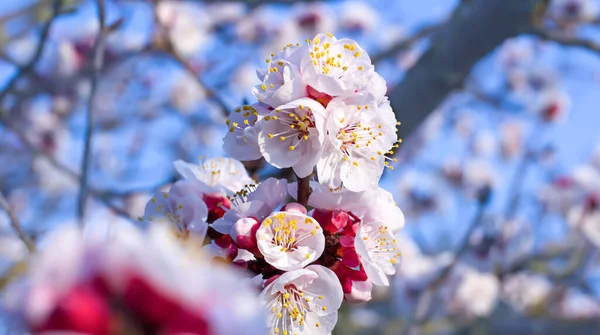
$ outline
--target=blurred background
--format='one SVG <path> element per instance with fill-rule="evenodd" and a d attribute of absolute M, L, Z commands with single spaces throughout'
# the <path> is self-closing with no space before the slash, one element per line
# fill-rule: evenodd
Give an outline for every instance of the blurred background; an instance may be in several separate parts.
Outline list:
<path fill-rule="evenodd" d="M 238 105 L 255 101 L 251 88 L 259 83 L 255 73 L 269 54 L 322 32 L 354 39 L 367 50 L 377 70 L 388 82 L 388 95 L 399 121 L 402 139 L 393 171 L 386 171 L 381 185 L 392 193 L 406 217 L 406 226 L 398 238 L 404 262 L 388 288 L 375 290 L 372 303 L 343 307 L 336 334 L 565 334 L 598 334 L 600 323 L 600 71 L 600 0 L 528 0 L 266 1 L 4 0 L 0 4 L 0 207 L 0 288 L 28 252 L 7 216 L 9 207 L 33 241 L 58 225 L 77 221 L 136 220 L 150 196 L 178 179 L 171 162 L 178 159 L 194 162 L 200 157 L 224 155 L 221 148 L 227 114 Z M 289 176 L 255 161 L 249 167 L 256 176 Z"/>

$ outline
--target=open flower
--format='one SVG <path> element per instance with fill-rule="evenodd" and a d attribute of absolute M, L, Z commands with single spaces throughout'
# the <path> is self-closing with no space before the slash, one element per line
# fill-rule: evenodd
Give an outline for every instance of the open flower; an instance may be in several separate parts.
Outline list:
<path fill-rule="evenodd" d="M 191 234 L 195 240 L 202 242 L 206 234 L 208 226 L 206 221 L 208 216 L 208 209 L 203 200 L 196 195 L 187 191 L 189 188 L 189 182 L 185 181 L 179 181 L 172 186 L 169 192 L 158 192 L 147 204 L 145 209 L 144 216 L 139 218 L 140 221 L 157 222 L 164 222 L 174 229 L 177 236 L 186 240 Z"/>
<path fill-rule="evenodd" d="M 324 108 L 316 101 L 306 98 L 302 98 L 278 107 L 260 121 L 261 131 L 257 137 L 261 152 L 266 160 L 275 167 L 281 168 L 292 167 L 295 173 L 302 178 L 311 174 L 319 156 L 324 137 L 322 130 L 324 119 Z"/>
<path fill-rule="evenodd" d="M 174 162 L 175 169 L 183 177 L 195 184 L 202 193 L 216 193 L 222 195 L 230 195 L 244 188 L 245 185 L 254 183 L 241 162 L 231 158 L 220 157 L 216 159 L 208 159 L 203 161 L 198 165 L 193 164 L 178 160 Z"/>
<path fill-rule="evenodd" d="M 343 186 L 355 192 L 376 188 L 387 163 L 385 154 L 387 154 L 397 140 L 395 127 L 396 120 L 393 112 L 388 102 L 379 104 L 371 94 L 356 94 L 351 97 L 332 99 L 327 108 L 328 117 L 326 127 L 327 137 L 317 167 L 319 181 L 331 188 L 339 188 Z"/>
<path fill-rule="evenodd" d="M 223 150 L 236 159 L 243 161 L 261 159 L 261 155 L 258 144 L 258 134 L 260 131 L 260 125 L 257 125 L 258 121 L 269 112 L 264 105 L 259 103 L 251 105 L 246 105 L 235 108 L 226 121 L 229 130 L 223 140 Z"/>
<path fill-rule="evenodd" d="M 261 183 L 257 186 L 251 185 L 237 192 L 231 199 L 233 206 L 225 213 L 223 217 L 217 220 L 213 224 L 213 228 L 220 233 L 225 234 L 231 234 L 231 230 L 238 220 L 246 218 L 252 218 L 261 222 L 283 203 L 286 197 L 287 181 L 283 179 L 269 178 Z"/>
<path fill-rule="evenodd" d="M 369 83 L 372 76 L 375 75 L 374 68 L 368 55 L 356 42 L 350 39 L 341 39 L 339 40 L 330 34 L 318 34 L 310 43 L 308 53 L 302 60 L 301 67 L 301 71 L 305 82 L 316 91 L 332 96 L 339 96 L 356 92 L 368 91 L 371 89 Z M 371 92 L 379 97 L 383 96 L 385 91 Z"/>
<path fill-rule="evenodd" d="M 257 71 L 258 76 L 262 83 L 253 89 L 253 93 L 259 101 L 272 107 L 283 105 L 295 100 L 306 96 L 306 85 L 303 80 L 300 71 L 300 64 L 302 57 L 308 53 L 308 46 L 287 46 L 281 51 L 276 54 L 271 54 L 271 58 L 266 59 L 269 68 Z"/>
<path fill-rule="evenodd" d="M 387 226 L 377 222 L 363 222 L 360 227 L 355 239 L 354 244 L 357 253 L 359 254 L 361 263 L 364 267 L 369 279 L 373 284 L 383 286 L 389 286 L 389 281 L 386 275 L 393 275 L 400 263 L 400 258 L 401 254 L 397 246 L 396 239 Z"/>
<path fill-rule="evenodd" d="M 325 245 L 325 238 L 322 230 L 318 222 L 314 219 L 306 215 L 293 211 L 295 212 L 275 212 L 264 220 L 261 225 L 256 234 L 258 247 L 266 262 L 278 269 L 288 271 L 300 269 L 318 259 L 324 251 Z"/>
<path fill-rule="evenodd" d="M 260 299 L 263 305 L 269 311 L 267 322 L 271 334 L 330 334 L 337 321 L 337 311 L 341 305 L 343 298 L 343 293 L 340 283 L 333 271 L 319 265 L 311 265 L 304 269 L 299 269 L 284 273 L 267 286 L 261 294 Z"/>

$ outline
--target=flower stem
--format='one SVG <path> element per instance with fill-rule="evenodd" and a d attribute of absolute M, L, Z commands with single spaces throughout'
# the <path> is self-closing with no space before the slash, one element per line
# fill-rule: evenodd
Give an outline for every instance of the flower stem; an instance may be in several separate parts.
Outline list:
<path fill-rule="evenodd" d="M 304 177 L 305 178 L 300 178 L 296 176 L 298 183 L 297 195 L 297 199 L 298 203 L 305 207 L 307 207 L 309 197 L 311 192 L 310 183 L 310 176 Z"/>

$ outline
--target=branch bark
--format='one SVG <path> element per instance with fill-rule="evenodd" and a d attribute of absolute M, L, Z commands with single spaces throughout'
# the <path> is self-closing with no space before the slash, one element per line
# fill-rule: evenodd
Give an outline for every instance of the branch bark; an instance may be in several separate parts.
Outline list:
<path fill-rule="evenodd" d="M 390 92 L 390 100 L 397 117 L 402 123 L 399 129 L 399 137 L 407 139 L 427 117 L 443 100 L 453 90 L 461 88 L 474 65 L 507 39 L 531 30 L 533 18 L 539 8 L 538 0 L 472 0 L 461 2 L 446 25 L 433 36 L 431 45 L 415 66 L 408 71 L 403 81 Z"/>

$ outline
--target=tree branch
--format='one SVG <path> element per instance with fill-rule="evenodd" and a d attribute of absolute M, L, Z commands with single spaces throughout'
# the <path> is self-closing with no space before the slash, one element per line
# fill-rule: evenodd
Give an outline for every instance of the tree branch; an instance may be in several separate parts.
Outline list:
<path fill-rule="evenodd" d="M 19 68 L 17 72 L 9 81 L 5 89 L 0 92 L 0 107 L 6 97 L 14 88 L 19 79 L 27 75 L 31 72 L 35 70 L 35 65 L 41 57 L 45 48 L 46 42 L 49 38 L 50 30 L 54 21 L 60 14 L 62 6 L 62 0 L 54 0 L 52 7 L 52 13 L 49 19 L 44 26 L 43 26 L 38 44 L 32 57 L 27 64 Z"/>
<path fill-rule="evenodd" d="M 87 117 L 85 135 L 85 141 L 82 161 L 82 165 L 80 179 L 80 191 L 78 199 L 78 221 L 80 226 L 84 225 L 85 206 L 88 192 L 88 174 L 91 154 L 90 152 L 93 133 L 93 116 L 98 79 L 103 63 L 105 28 L 105 4 L 104 0 L 97 0 L 97 16 L 99 24 L 99 31 L 94 45 L 93 56 L 93 65 L 91 79 L 91 88 L 87 106 Z"/>
<path fill-rule="evenodd" d="M 17 234 L 19 238 L 23 243 L 29 252 L 32 253 L 35 251 L 35 246 L 31 239 L 23 230 L 17 217 L 11 209 L 8 202 L 0 190 L 0 207 L 4 209 L 9 217 L 10 224 L 13 229 Z"/>
<path fill-rule="evenodd" d="M 372 63 L 376 64 L 377 63 L 386 58 L 391 57 L 397 54 L 410 48 L 419 41 L 431 34 L 437 31 L 444 26 L 445 22 L 440 24 L 428 25 L 421 28 L 409 37 L 400 41 L 377 54 L 372 57 Z"/>
<path fill-rule="evenodd" d="M 531 31 L 531 34 L 540 38 L 547 41 L 555 42 L 564 46 L 571 46 L 583 48 L 596 53 L 600 53 L 600 45 L 590 40 L 579 38 L 575 36 L 571 36 L 567 35 L 560 31 L 556 30 L 550 30 L 542 28 L 536 28 Z"/>
<path fill-rule="evenodd" d="M 403 124 L 399 128 L 399 137 L 407 139 L 418 127 L 440 104 L 451 91 L 463 87 L 466 79 L 474 65 L 507 39 L 526 32 L 531 25 L 532 18 L 539 0 L 471 0 L 462 2 L 458 5 L 448 23 L 433 36 L 430 47 L 419 60 L 406 74 L 403 81 L 390 92 L 390 100 L 397 118 Z M 410 143 L 406 141 L 403 147 Z"/>
<path fill-rule="evenodd" d="M 305 207 L 307 207 L 308 201 L 311 193 L 310 182 L 310 176 L 305 177 L 300 179 L 297 175 L 296 177 L 298 185 L 297 194 L 297 199 L 298 203 Z"/>

